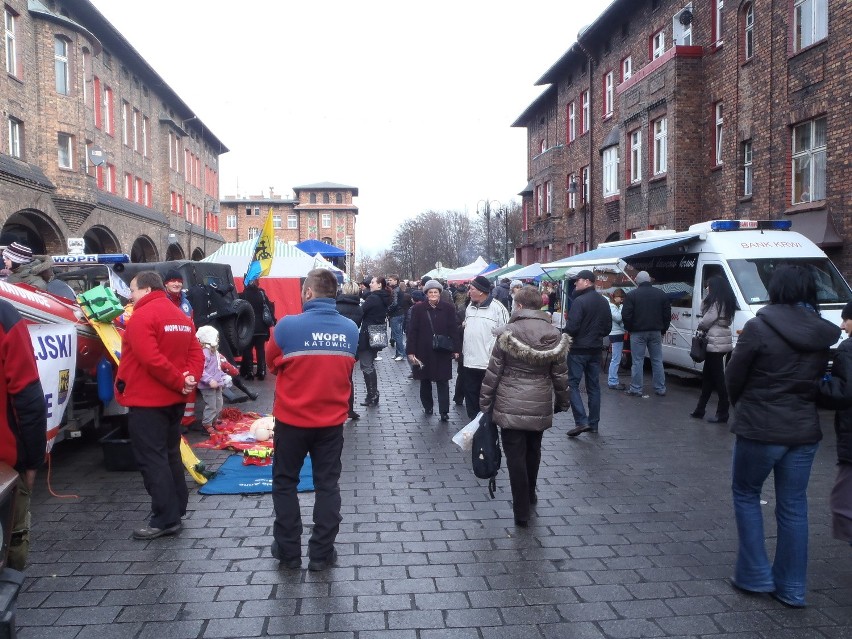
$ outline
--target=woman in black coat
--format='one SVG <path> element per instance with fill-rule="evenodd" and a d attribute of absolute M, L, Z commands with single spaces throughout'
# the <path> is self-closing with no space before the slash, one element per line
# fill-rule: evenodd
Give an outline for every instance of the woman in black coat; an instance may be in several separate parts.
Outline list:
<path fill-rule="evenodd" d="M 361 326 L 363 315 L 363 311 L 361 307 L 360 289 L 358 284 L 351 282 L 344 283 L 338 295 L 336 301 L 336 309 L 342 315 L 353 321 L 357 326 Z M 360 419 L 360 414 L 354 411 L 354 383 L 350 389 L 349 406 L 349 411 L 348 415 L 350 419 L 356 420 Z"/>
<path fill-rule="evenodd" d="M 390 294 L 384 277 L 374 277 L 370 279 L 369 288 L 370 292 L 367 296 L 362 306 L 363 317 L 360 329 L 357 355 L 360 367 L 365 380 L 366 392 L 366 398 L 360 405 L 367 406 L 376 406 L 379 401 L 378 381 L 374 363 L 380 349 L 370 348 L 368 327 L 382 325 L 387 329 L 387 310 L 390 305 Z"/>
<path fill-rule="evenodd" d="M 819 316 L 815 281 L 812 273 L 800 265 L 778 266 L 768 285 L 770 303 L 745 324 L 725 372 L 729 396 L 736 410 L 731 430 L 736 436 L 732 466 L 732 495 L 739 542 L 733 585 L 740 590 L 769 593 L 783 604 L 794 607 L 805 607 L 808 537 L 807 488 L 815 454 L 822 436 L 816 402 L 819 383 L 826 370 L 831 346 L 838 340 L 840 329 Z M 771 472 L 774 476 L 777 537 L 774 561 L 770 564 L 766 551 L 761 496 L 763 485 Z"/>
<path fill-rule="evenodd" d="M 413 368 L 413 377 L 420 381 L 420 399 L 426 415 L 433 415 L 432 381 L 436 384 L 440 417 L 441 421 L 449 421 L 449 381 L 452 376 L 452 360 L 458 358 L 460 347 L 460 336 L 457 323 L 455 305 L 440 300 L 443 288 L 436 280 L 429 280 L 423 288 L 427 299 L 412 307 L 407 336 L 407 353 L 409 361 Z M 446 335 L 453 341 L 454 352 L 435 351 L 432 347 L 434 335 Z"/>
<path fill-rule="evenodd" d="M 252 339 L 243 351 L 240 369 L 240 373 L 243 378 L 249 380 L 254 379 L 253 368 L 255 357 L 257 367 L 256 378 L 261 381 L 265 378 L 266 370 L 265 346 L 270 337 L 270 327 L 263 320 L 263 312 L 264 306 L 268 306 L 274 318 L 273 304 L 269 300 L 264 290 L 259 285 L 258 280 L 253 280 L 239 296 L 250 304 L 254 311 L 254 327 Z"/>

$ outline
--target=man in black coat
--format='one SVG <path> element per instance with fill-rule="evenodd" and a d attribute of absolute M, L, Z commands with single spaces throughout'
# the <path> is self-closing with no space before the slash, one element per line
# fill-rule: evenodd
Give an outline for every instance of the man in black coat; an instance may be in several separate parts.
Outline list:
<path fill-rule="evenodd" d="M 640 271 L 635 278 L 637 287 L 626 295 L 622 311 L 622 317 L 625 328 L 629 333 L 632 358 L 632 372 L 630 389 L 625 391 L 627 395 L 641 397 L 644 383 L 644 360 L 646 349 L 652 366 L 652 376 L 655 393 L 659 396 L 666 396 L 666 388 L 662 357 L 662 335 L 666 333 L 671 323 L 671 304 L 665 292 L 653 286 L 648 271 Z"/>
<path fill-rule="evenodd" d="M 568 356 L 569 385 L 571 396 L 571 407 L 576 427 L 568 432 L 568 436 L 573 437 L 588 431 L 597 433 L 600 417 L 601 394 L 600 389 L 600 378 L 604 338 L 611 332 L 612 320 L 608 301 L 595 289 L 595 277 L 592 271 L 584 270 L 577 274 L 574 297 L 568 316 L 565 330 L 573 340 Z M 580 383 L 584 377 L 588 399 L 589 409 L 587 413 L 584 407 L 580 390 Z"/>

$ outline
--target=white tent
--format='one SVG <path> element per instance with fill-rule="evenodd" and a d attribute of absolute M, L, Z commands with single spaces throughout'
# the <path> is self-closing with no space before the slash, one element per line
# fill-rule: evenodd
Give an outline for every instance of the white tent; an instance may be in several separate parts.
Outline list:
<path fill-rule="evenodd" d="M 287 243 L 281 240 L 276 239 L 273 260 L 269 277 L 305 277 L 310 270 L 315 267 L 315 258 Z M 253 252 L 256 240 L 251 239 L 240 242 L 226 243 L 209 256 L 200 261 L 226 264 L 230 265 L 235 278 L 243 277 L 247 271 Z"/>
<path fill-rule="evenodd" d="M 446 279 L 447 275 L 454 270 L 441 266 L 433 269 L 423 275 L 422 277 L 427 277 L 433 279 Z"/>
<path fill-rule="evenodd" d="M 459 267 L 446 275 L 446 280 L 449 282 L 467 281 L 472 279 L 478 275 L 490 265 L 485 259 L 480 256 L 479 255 L 475 261 L 467 265 Z"/>

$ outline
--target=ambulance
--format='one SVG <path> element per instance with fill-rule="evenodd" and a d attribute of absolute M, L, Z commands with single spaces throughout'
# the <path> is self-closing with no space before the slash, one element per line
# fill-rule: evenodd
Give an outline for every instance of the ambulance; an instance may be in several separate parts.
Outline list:
<path fill-rule="evenodd" d="M 584 268 L 596 274 L 596 288 L 607 296 L 617 287 L 629 292 L 635 285 L 635 277 L 642 270 L 651 275 L 653 285 L 665 291 L 672 305 L 671 325 L 663 339 L 664 364 L 698 372 L 703 365 L 694 363 L 689 356 L 691 340 L 701 319 L 701 303 L 709 278 L 719 274 L 729 281 L 739 303 L 732 326 L 735 343 L 744 326 L 770 300 L 766 289 L 772 273 L 780 264 L 799 264 L 815 276 L 821 315 L 839 326 L 842 307 L 852 300 L 852 289 L 823 251 L 803 235 L 792 231 L 790 220 L 715 220 L 692 225 L 687 231 L 653 230 L 639 232 L 630 240 L 602 243 L 595 250 L 542 265 L 546 275 L 553 279 L 564 279 L 563 289 L 568 295 L 573 288 L 571 277 Z"/>

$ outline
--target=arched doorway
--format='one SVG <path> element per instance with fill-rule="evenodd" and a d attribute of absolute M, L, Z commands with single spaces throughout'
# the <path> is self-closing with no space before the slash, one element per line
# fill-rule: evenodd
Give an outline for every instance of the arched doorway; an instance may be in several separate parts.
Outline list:
<path fill-rule="evenodd" d="M 94 226 L 84 233 L 85 253 L 121 253 L 120 243 L 110 230 L 102 226 Z"/>
<path fill-rule="evenodd" d="M 157 249 L 152 240 L 146 236 L 141 236 L 134 241 L 131 251 L 130 258 L 132 263 L 140 263 L 155 262 L 159 261 L 159 254 Z"/>
<path fill-rule="evenodd" d="M 205 255 L 202 249 L 201 248 L 197 248 L 193 250 L 191 259 L 194 261 L 199 261 L 205 257 Z"/>
<path fill-rule="evenodd" d="M 621 239 L 620 236 L 620 232 L 614 232 L 609 235 L 608 235 L 604 241 L 607 242 L 619 241 Z"/>
<path fill-rule="evenodd" d="M 26 209 L 16 212 L 10 216 L 0 232 L 0 245 L 7 245 L 13 242 L 18 242 L 30 247 L 34 254 L 63 254 L 67 252 L 65 241 L 59 228 L 43 212 L 32 209 Z"/>
<path fill-rule="evenodd" d="M 166 253 L 166 261 L 179 260 L 185 259 L 185 255 L 182 247 L 178 244 L 169 244 Z"/>

